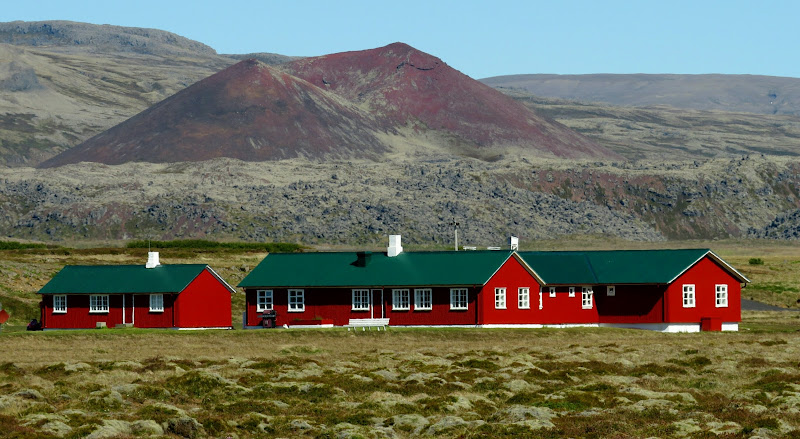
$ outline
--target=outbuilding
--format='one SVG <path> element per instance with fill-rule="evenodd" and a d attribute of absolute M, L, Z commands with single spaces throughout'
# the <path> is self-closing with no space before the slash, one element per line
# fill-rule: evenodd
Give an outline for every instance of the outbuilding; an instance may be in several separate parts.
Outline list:
<path fill-rule="evenodd" d="M 220 328 L 231 329 L 231 294 L 236 291 L 228 284 L 207 264 L 176 264 L 160 265 L 158 252 L 150 252 L 146 265 L 67 265 L 52 278 L 38 293 L 42 295 L 41 306 L 41 322 L 44 329 L 69 329 L 122 326 L 144 328 L 200 329 Z"/>

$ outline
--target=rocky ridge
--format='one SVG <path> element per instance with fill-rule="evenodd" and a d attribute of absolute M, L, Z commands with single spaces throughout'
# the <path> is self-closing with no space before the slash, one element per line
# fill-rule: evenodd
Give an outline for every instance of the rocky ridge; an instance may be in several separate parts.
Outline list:
<path fill-rule="evenodd" d="M 460 242 L 464 245 L 497 245 L 513 234 L 528 242 L 576 234 L 613 236 L 628 240 L 704 239 L 748 236 L 750 229 L 763 227 L 780 214 L 800 208 L 800 174 L 794 162 L 765 158 L 716 159 L 702 164 L 694 162 L 661 165 L 591 162 L 530 161 L 507 158 L 495 162 L 439 156 L 413 157 L 404 160 L 311 162 L 303 159 L 256 163 L 225 159 L 197 163 L 104 165 L 86 164 L 43 170 L 22 169 L 0 172 L 0 233 L 17 238 L 55 240 L 91 240 L 159 239 L 207 237 L 253 241 L 294 241 L 306 244 L 383 245 L 387 234 L 400 232 L 409 243 L 446 246 L 452 242 L 452 219 L 460 221 Z"/>

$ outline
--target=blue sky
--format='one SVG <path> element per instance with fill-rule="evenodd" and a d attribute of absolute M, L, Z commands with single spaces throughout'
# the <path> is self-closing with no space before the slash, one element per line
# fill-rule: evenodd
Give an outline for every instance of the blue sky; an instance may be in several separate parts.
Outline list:
<path fill-rule="evenodd" d="M 0 21 L 66 20 L 162 29 L 202 42 L 222 53 L 268 52 L 309 56 L 379 47 L 399 40 L 432 54 L 473 78 L 526 73 L 582 74 L 589 73 L 726 73 L 800 77 L 800 62 L 797 57 L 800 40 L 800 2 L 763 0 L 691 1 L 464 1 L 316 1 L 176 0 L 97 1 L 40 0 L 6 2 L 0 10 Z"/>

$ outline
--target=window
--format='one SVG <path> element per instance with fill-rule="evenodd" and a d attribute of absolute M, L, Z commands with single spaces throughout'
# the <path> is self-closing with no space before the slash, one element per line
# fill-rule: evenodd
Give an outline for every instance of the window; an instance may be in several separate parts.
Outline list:
<path fill-rule="evenodd" d="M 575 297 L 575 287 L 569 287 L 569 297 Z"/>
<path fill-rule="evenodd" d="M 716 307 L 728 307 L 728 285 L 722 284 L 718 284 L 715 286 L 716 294 Z"/>
<path fill-rule="evenodd" d="M 304 312 L 304 290 L 296 289 L 289 289 L 288 292 L 288 312 Z"/>
<path fill-rule="evenodd" d="M 67 313 L 67 295 L 53 295 L 53 313 Z"/>
<path fill-rule="evenodd" d="M 90 312 L 95 313 L 105 313 L 109 312 L 109 295 L 90 295 Z"/>
<path fill-rule="evenodd" d="M 273 290 L 257 290 L 257 299 L 256 308 L 257 312 L 261 312 L 273 309 Z"/>
<path fill-rule="evenodd" d="M 450 290 L 450 310 L 468 310 L 468 290 L 465 288 L 454 288 Z"/>
<path fill-rule="evenodd" d="M 506 288 L 502 287 L 503 288 L 495 288 L 495 309 L 506 309 Z"/>
<path fill-rule="evenodd" d="M 410 293 L 408 289 L 393 289 L 392 292 L 393 299 L 392 306 L 392 310 L 410 310 Z"/>
<path fill-rule="evenodd" d="M 365 311 L 369 310 L 370 295 L 368 289 L 352 289 L 352 311 Z"/>
<path fill-rule="evenodd" d="M 518 290 L 518 309 L 530 309 L 529 287 L 519 287 Z"/>
<path fill-rule="evenodd" d="M 691 284 L 684 284 L 683 287 L 683 308 L 695 308 L 695 285 Z"/>
<path fill-rule="evenodd" d="M 607 286 L 607 295 L 608 297 L 612 297 L 615 296 L 615 286 Z"/>
<path fill-rule="evenodd" d="M 582 309 L 591 309 L 592 307 L 592 300 L 593 292 L 591 287 L 582 287 Z"/>
<path fill-rule="evenodd" d="M 414 307 L 415 311 L 430 310 L 432 309 L 432 289 L 415 289 L 415 296 Z"/>
<path fill-rule="evenodd" d="M 150 312 L 164 312 L 164 307 L 163 294 L 152 294 L 149 296 L 150 306 Z"/>
<path fill-rule="evenodd" d="M 556 288 L 554 287 L 549 287 L 549 297 L 554 298 L 556 297 Z"/>

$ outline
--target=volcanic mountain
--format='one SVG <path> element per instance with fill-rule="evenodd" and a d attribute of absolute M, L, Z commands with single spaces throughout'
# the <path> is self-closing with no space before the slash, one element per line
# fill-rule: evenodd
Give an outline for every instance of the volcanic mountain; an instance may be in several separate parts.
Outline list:
<path fill-rule="evenodd" d="M 538 116 L 526 107 L 494 89 L 451 68 L 440 59 L 402 43 L 396 43 L 380 48 L 354 52 L 346 52 L 311 58 L 304 58 L 278 67 L 318 86 L 325 88 L 365 107 L 376 116 L 383 129 L 411 125 L 418 131 L 435 130 L 451 136 L 457 145 L 481 148 L 514 145 L 551 153 L 560 157 L 608 157 L 614 154 L 564 126 Z"/>
<path fill-rule="evenodd" d="M 227 157 L 250 161 L 265 161 L 301 156 L 315 158 L 323 156 L 342 157 L 354 155 L 370 156 L 388 150 L 374 135 L 370 119 L 351 104 L 307 82 L 254 60 L 245 60 L 194 84 L 131 118 L 42 163 L 39 167 L 51 167 L 84 161 L 118 164 L 133 161 L 156 162 L 200 161 L 221 157 Z"/>
<path fill-rule="evenodd" d="M 409 142 L 460 154 L 476 155 L 476 151 L 493 151 L 505 147 L 517 147 L 531 154 L 571 158 L 618 158 L 613 152 L 555 122 L 542 118 L 514 100 L 450 67 L 439 59 L 399 42 L 382 48 L 300 59 L 274 68 L 253 60 L 242 61 L 181 91 L 124 122 L 42 163 L 41 168 L 85 161 L 118 164 L 131 161 L 161 162 L 198 161 L 221 157 L 227 157 L 250 161 L 276 160 L 300 156 L 312 159 L 358 157 L 376 158 L 392 150 L 393 136 Z"/>

